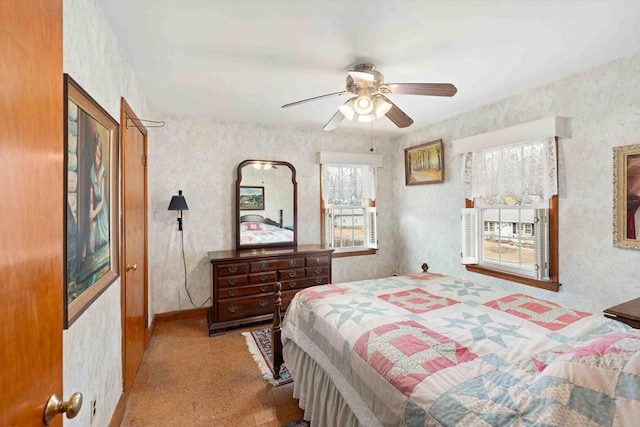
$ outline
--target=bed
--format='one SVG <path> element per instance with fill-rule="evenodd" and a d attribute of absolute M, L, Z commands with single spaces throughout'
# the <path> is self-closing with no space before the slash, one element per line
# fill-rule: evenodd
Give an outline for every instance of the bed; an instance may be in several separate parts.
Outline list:
<path fill-rule="evenodd" d="M 269 218 L 265 218 L 260 215 L 245 215 L 240 217 L 240 245 L 263 243 L 290 242 L 294 241 L 293 231 L 286 228 L 282 228 L 281 224 Z"/>
<path fill-rule="evenodd" d="M 291 302 L 281 325 L 278 303 L 280 291 L 276 289 L 273 333 L 275 373 L 283 359 L 294 380 L 294 395 L 312 426 L 552 426 L 631 426 L 640 418 L 640 331 L 618 322 L 519 293 L 511 293 L 447 276 L 427 272 L 419 274 L 312 287 L 298 292 Z"/>

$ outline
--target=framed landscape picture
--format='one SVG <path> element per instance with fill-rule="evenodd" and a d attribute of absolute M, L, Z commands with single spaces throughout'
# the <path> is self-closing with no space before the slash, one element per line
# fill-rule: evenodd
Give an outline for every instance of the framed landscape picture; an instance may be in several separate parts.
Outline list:
<path fill-rule="evenodd" d="M 405 149 L 405 169 L 406 185 L 416 185 L 438 183 L 444 182 L 444 156 L 442 140 L 437 140 Z"/>
<path fill-rule="evenodd" d="M 118 123 L 69 76 L 64 75 L 65 104 L 64 112 L 65 180 L 65 248 L 64 252 L 65 272 L 64 288 L 65 292 L 64 317 L 64 327 L 68 328 L 119 276 L 118 247 L 118 224 L 117 220 L 118 204 Z"/>
<path fill-rule="evenodd" d="M 614 233 L 614 246 L 622 248 L 640 249 L 640 144 L 614 147 L 614 210 L 614 219 L 613 223 Z"/>
<path fill-rule="evenodd" d="M 264 210 L 264 186 L 240 186 L 240 210 Z"/>

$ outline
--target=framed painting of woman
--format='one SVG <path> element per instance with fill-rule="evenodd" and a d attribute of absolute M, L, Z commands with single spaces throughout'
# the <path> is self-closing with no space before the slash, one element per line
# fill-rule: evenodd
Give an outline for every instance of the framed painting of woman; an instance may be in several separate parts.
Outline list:
<path fill-rule="evenodd" d="M 117 221 L 118 203 L 118 123 L 69 76 L 65 74 L 65 208 L 66 212 L 65 229 L 65 328 L 69 327 L 118 277 L 118 225 Z"/>

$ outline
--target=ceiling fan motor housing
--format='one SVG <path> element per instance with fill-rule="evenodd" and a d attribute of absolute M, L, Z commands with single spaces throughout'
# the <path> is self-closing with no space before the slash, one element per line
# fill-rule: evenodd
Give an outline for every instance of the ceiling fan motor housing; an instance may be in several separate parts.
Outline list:
<path fill-rule="evenodd" d="M 375 65 L 366 63 L 354 66 L 354 70 L 347 75 L 346 80 L 346 90 L 354 94 L 359 95 L 364 91 L 361 89 L 365 89 L 371 94 L 379 92 L 379 87 L 383 84 L 384 80 L 383 74 L 375 70 Z"/>

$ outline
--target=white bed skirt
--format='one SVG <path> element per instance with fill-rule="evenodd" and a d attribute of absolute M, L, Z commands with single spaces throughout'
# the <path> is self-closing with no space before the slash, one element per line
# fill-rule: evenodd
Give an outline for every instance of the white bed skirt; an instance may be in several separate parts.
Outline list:
<path fill-rule="evenodd" d="M 307 336 L 292 328 L 284 326 L 283 331 L 283 357 L 287 367 L 294 380 L 294 398 L 299 399 L 299 405 L 304 411 L 304 418 L 309 421 L 311 427 L 382 427 L 382 424 L 374 413 L 364 402 L 358 393 L 344 376 L 328 359 Z M 389 412 L 388 408 L 380 408 L 383 419 Z M 395 422 L 389 425 L 399 425 Z"/>
<path fill-rule="evenodd" d="M 309 421 L 311 427 L 368 427 L 361 424 L 327 374 L 315 361 L 290 340 L 284 347 L 283 352 L 287 367 L 294 379 L 294 386 L 293 397 L 299 399 L 299 405 L 304 411 L 304 418 Z"/>

